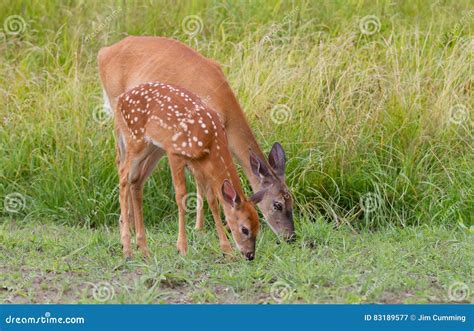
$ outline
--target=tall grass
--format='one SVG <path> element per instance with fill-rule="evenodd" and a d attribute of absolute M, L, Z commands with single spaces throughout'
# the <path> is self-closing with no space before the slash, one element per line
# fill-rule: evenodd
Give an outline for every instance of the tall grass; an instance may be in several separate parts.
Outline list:
<path fill-rule="evenodd" d="M 288 155 L 287 179 L 297 202 L 296 219 L 313 219 L 322 214 L 335 224 L 354 228 L 442 223 L 471 225 L 474 213 L 474 181 L 472 95 L 472 7 L 469 0 L 429 3 L 421 1 L 371 1 L 261 1 L 240 2 L 200 1 L 102 1 L 33 2 L 9 1 L 0 4 L 0 24 L 12 15 L 20 15 L 26 22 L 25 30 L 16 35 L 3 33 L 0 42 L 0 198 L 17 191 L 26 197 L 26 207 L 14 215 L 2 209 L 3 216 L 26 217 L 32 220 L 53 219 L 70 224 L 96 225 L 116 222 L 118 213 L 117 180 L 111 119 L 96 119 L 102 102 L 95 57 L 100 47 L 113 43 L 128 35 L 160 35 L 179 39 L 220 62 L 263 148 L 267 151 L 273 142 L 281 141 Z M 145 215 L 147 222 L 158 224 L 177 215 L 167 162 L 163 160 L 146 186 Z M 192 38 L 182 30 L 182 19 L 192 13 L 203 20 L 203 30 Z M 360 31 L 359 22 L 365 15 L 376 15 L 381 22 L 380 31 L 368 36 Z M 284 121 L 275 124 L 274 109 L 283 111 Z M 367 200 L 375 207 L 367 209 Z"/>

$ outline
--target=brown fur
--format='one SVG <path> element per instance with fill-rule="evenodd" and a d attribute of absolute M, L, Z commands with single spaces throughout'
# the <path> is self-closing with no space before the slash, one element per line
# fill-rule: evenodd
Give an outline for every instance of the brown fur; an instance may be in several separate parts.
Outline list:
<path fill-rule="evenodd" d="M 179 231 L 177 245 L 178 250 L 182 255 L 187 253 L 187 242 L 185 228 L 186 192 L 184 170 L 185 166 L 189 167 L 195 176 L 201 192 L 205 193 L 213 214 L 222 250 L 228 254 L 231 249 L 223 228 L 216 199 L 221 201 L 232 234 L 241 252 L 248 257 L 255 255 L 255 241 L 259 229 L 258 216 L 252 204 L 245 197 L 227 145 L 226 133 L 218 114 L 213 111 L 192 93 L 179 87 L 158 82 L 150 82 L 136 87 L 119 96 L 116 107 L 115 126 L 118 141 L 122 141 L 122 146 L 118 148 L 119 158 L 121 221 L 121 236 L 125 257 L 131 256 L 129 224 L 129 215 L 133 214 L 138 246 L 144 255 L 149 255 L 145 236 L 142 209 L 142 197 L 143 185 L 156 163 L 156 159 L 165 152 L 169 158 L 175 188 L 179 214 Z M 237 199 L 239 203 L 227 202 L 221 190 L 225 184 Z M 249 229 L 251 233 L 245 237 L 242 233 L 242 227 Z"/>
<path fill-rule="evenodd" d="M 275 232 L 289 238 L 294 235 L 294 230 L 292 218 L 292 210 L 293 204 L 284 177 L 277 176 L 269 165 L 255 138 L 240 106 L 219 65 L 214 61 L 203 56 L 179 41 L 161 37 L 137 36 L 130 36 L 111 46 L 102 48 L 98 55 L 99 70 L 102 83 L 111 105 L 115 104 L 119 95 L 137 85 L 152 81 L 159 81 L 183 87 L 199 96 L 215 111 L 220 115 L 227 133 L 229 148 L 241 165 L 255 193 L 270 186 L 267 193 L 259 205 L 267 221 Z M 253 173 L 249 160 L 251 150 L 269 170 L 269 175 L 264 181 Z M 196 227 L 202 228 L 204 215 L 202 209 L 198 208 Z M 282 211 L 275 210 L 273 206 L 276 201 L 282 202 L 284 207 Z M 286 199 L 281 197 L 290 196 Z"/>

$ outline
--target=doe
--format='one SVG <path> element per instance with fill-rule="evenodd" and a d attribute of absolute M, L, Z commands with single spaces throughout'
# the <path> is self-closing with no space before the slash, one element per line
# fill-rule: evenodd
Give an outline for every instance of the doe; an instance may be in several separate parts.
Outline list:
<path fill-rule="evenodd" d="M 224 126 L 218 114 L 207 107 L 199 98 L 183 88 L 159 82 L 150 82 L 138 86 L 124 93 L 118 97 L 115 120 L 115 132 L 117 140 L 117 157 L 119 170 L 121 215 L 120 222 L 120 230 L 124 256 L 131 258 L 129 214 L 133 214 L 137 246 L 144 256 L 149 256 L 146 240 L 142 209 L 143 185 L 162 155 L 166 153 L 169 159 L 179 216 L 179 227 L 177 243 L 177 250 L 184 256 L 187 252 L 187 241 L 185 229 L 186 192 L 184 171 L 187 166 L 195 177 L 198 189 L 206 197 L 214 219 L 221 249 L 225 254 L 232 251 L 220 217 L 219 200 L 224 210 L 225 217 L 238 248 L 248 260 L 254 259 L 256 238 L 259 230 L 258 216 L 254 206 L 263 198 L 265 191 L 259 191 L 249 199 L 245 198 L 228 146 Z"/>

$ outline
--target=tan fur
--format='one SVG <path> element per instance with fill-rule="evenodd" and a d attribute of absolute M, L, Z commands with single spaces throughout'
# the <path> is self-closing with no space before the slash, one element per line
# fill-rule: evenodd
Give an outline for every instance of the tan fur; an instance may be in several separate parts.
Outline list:
<path fill-rule="evenodd" d="M 137 86 L 118 97 L 115 108 L 115 128 L 118 141 L 122 141 L 123 146 L 118 148 L 118 159 L 120 179 L 121 233 L 124 255 L 131 256 L 129 222 L 129 215 L 133 214 L 138 248 L 147 256 L 149 255 L 145 235 L 142 208 L 142 200 L 143 184 L 164 152 L 168 155 L 175 189 L 179 215 L 179 231 L 177 245 L 178 250 L 182 255 L 187 253 L 187 242 L 185 228 L 186 194 L 184 167 L 189 167 L 195 176 L 200 192 L 206 195 L 214 218 L 222 250 L 228 254 L 231 249 L 222 224 L 216 200 L 220 200 L 233 236 L 240 250 L 245 254 L 254 254 L 256 237 L 259 229 L 258 216 L 252 204 L 245 197 L 227 145 L 226 133 L 219 115 L 208 107 L 196 96 L 183 88 L 159 82 L 151 82 Z M 225 180 L 230 183 L 242 202 L 230 207 L 223 199 L 221 189 Z M 246 238 L 240 232 L 242 226 L 250 229 L 251 235 Z"/>
<path fill-rule="evenodd" d="M 183 87 L 204 99 L 211 108 L 220 114 L 225 125 L 231 151 L 237 156 L 255 192 L 258 188 L 258 183 L 252 173 L 249 163 L 249 148 L 265 161 L 263 153 L 258 145 L 246 120 L 243 112 L 219 65 L 214 61 L 204 57 L 190 48 L 175 40 L 159 37 L 127 37 L 118 43 L 101 49 L 98 56 L 99 70 L 103 86 L 110 100 L 110 104 L 114 105 L 119 95 L 137 85 L 152 81 L 160 81 Z M 166 68 L 173 68 L 178 64 L 182 70 L 178 71 Z"/>
<path fill-rule="evenodd" d="M 120 94 L 140 84 L 152 81 L 160 81 L 185 88 L 201 98 L 208 106 L 219 114 L 224 124 L 228 139 L 228 147 L 241 165 L 255 193 L 266 188 L 261 179 L 253 173 L 249 160 L 251 151 L 267 166 L 272 178 L 267 178 L 267 188 L 269 183 L 271 187 L 260 205 L 261 211 L 275 233 L 282 235 L 286 238 L 293 237 L 294 233 L 292 214 L 293 203 L 291 198 L 282 200 L 281 195 L 289 191 L 283 178 L 275 176 L 256 140 L 237 100 L 219 65 L 214 61 L 205 57 L 179 41 L 162 37 L 140 36 L 130 36 L 115 44 L 101 49 L 98 55 L 99 72 L 103 87 L 113 109 Z M 272 206 L 275 201 L 284 201 L 284 210 L 280 213 L 275 213 Z M 198 208 L 197 215 L 196 228 L 202 228 L 204 215 L 202 209 Z"/>

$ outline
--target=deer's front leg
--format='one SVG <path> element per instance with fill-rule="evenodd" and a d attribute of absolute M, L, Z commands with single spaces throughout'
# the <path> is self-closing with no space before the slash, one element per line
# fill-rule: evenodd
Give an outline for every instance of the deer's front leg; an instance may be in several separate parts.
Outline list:
<path fill-rule="evenodd" d="M 187 241 L 185 224 L 186 196 L 186 190 L 184 168 L 184 163 L 179 159 L 169 156 L 169 162 L 172 174 L 173 184 L 174 184 L 176 201 L 178 206 L 179 222 L 177 245 L 178 252 L 182 255 L 187 255 Z"/>
<path fill-rule="evenodd" d="M 220 247 L 224 254 L 232 254 L 232 248 L 228 239 L 225 232 L 220 215 L 220 211 L 219 206 L 217 200 L 215 196 L 212 192 L 208 192 L 207 197 L 208 203 L 212 213 L 215 223 L 217 233 L 219 239 Z"/>

